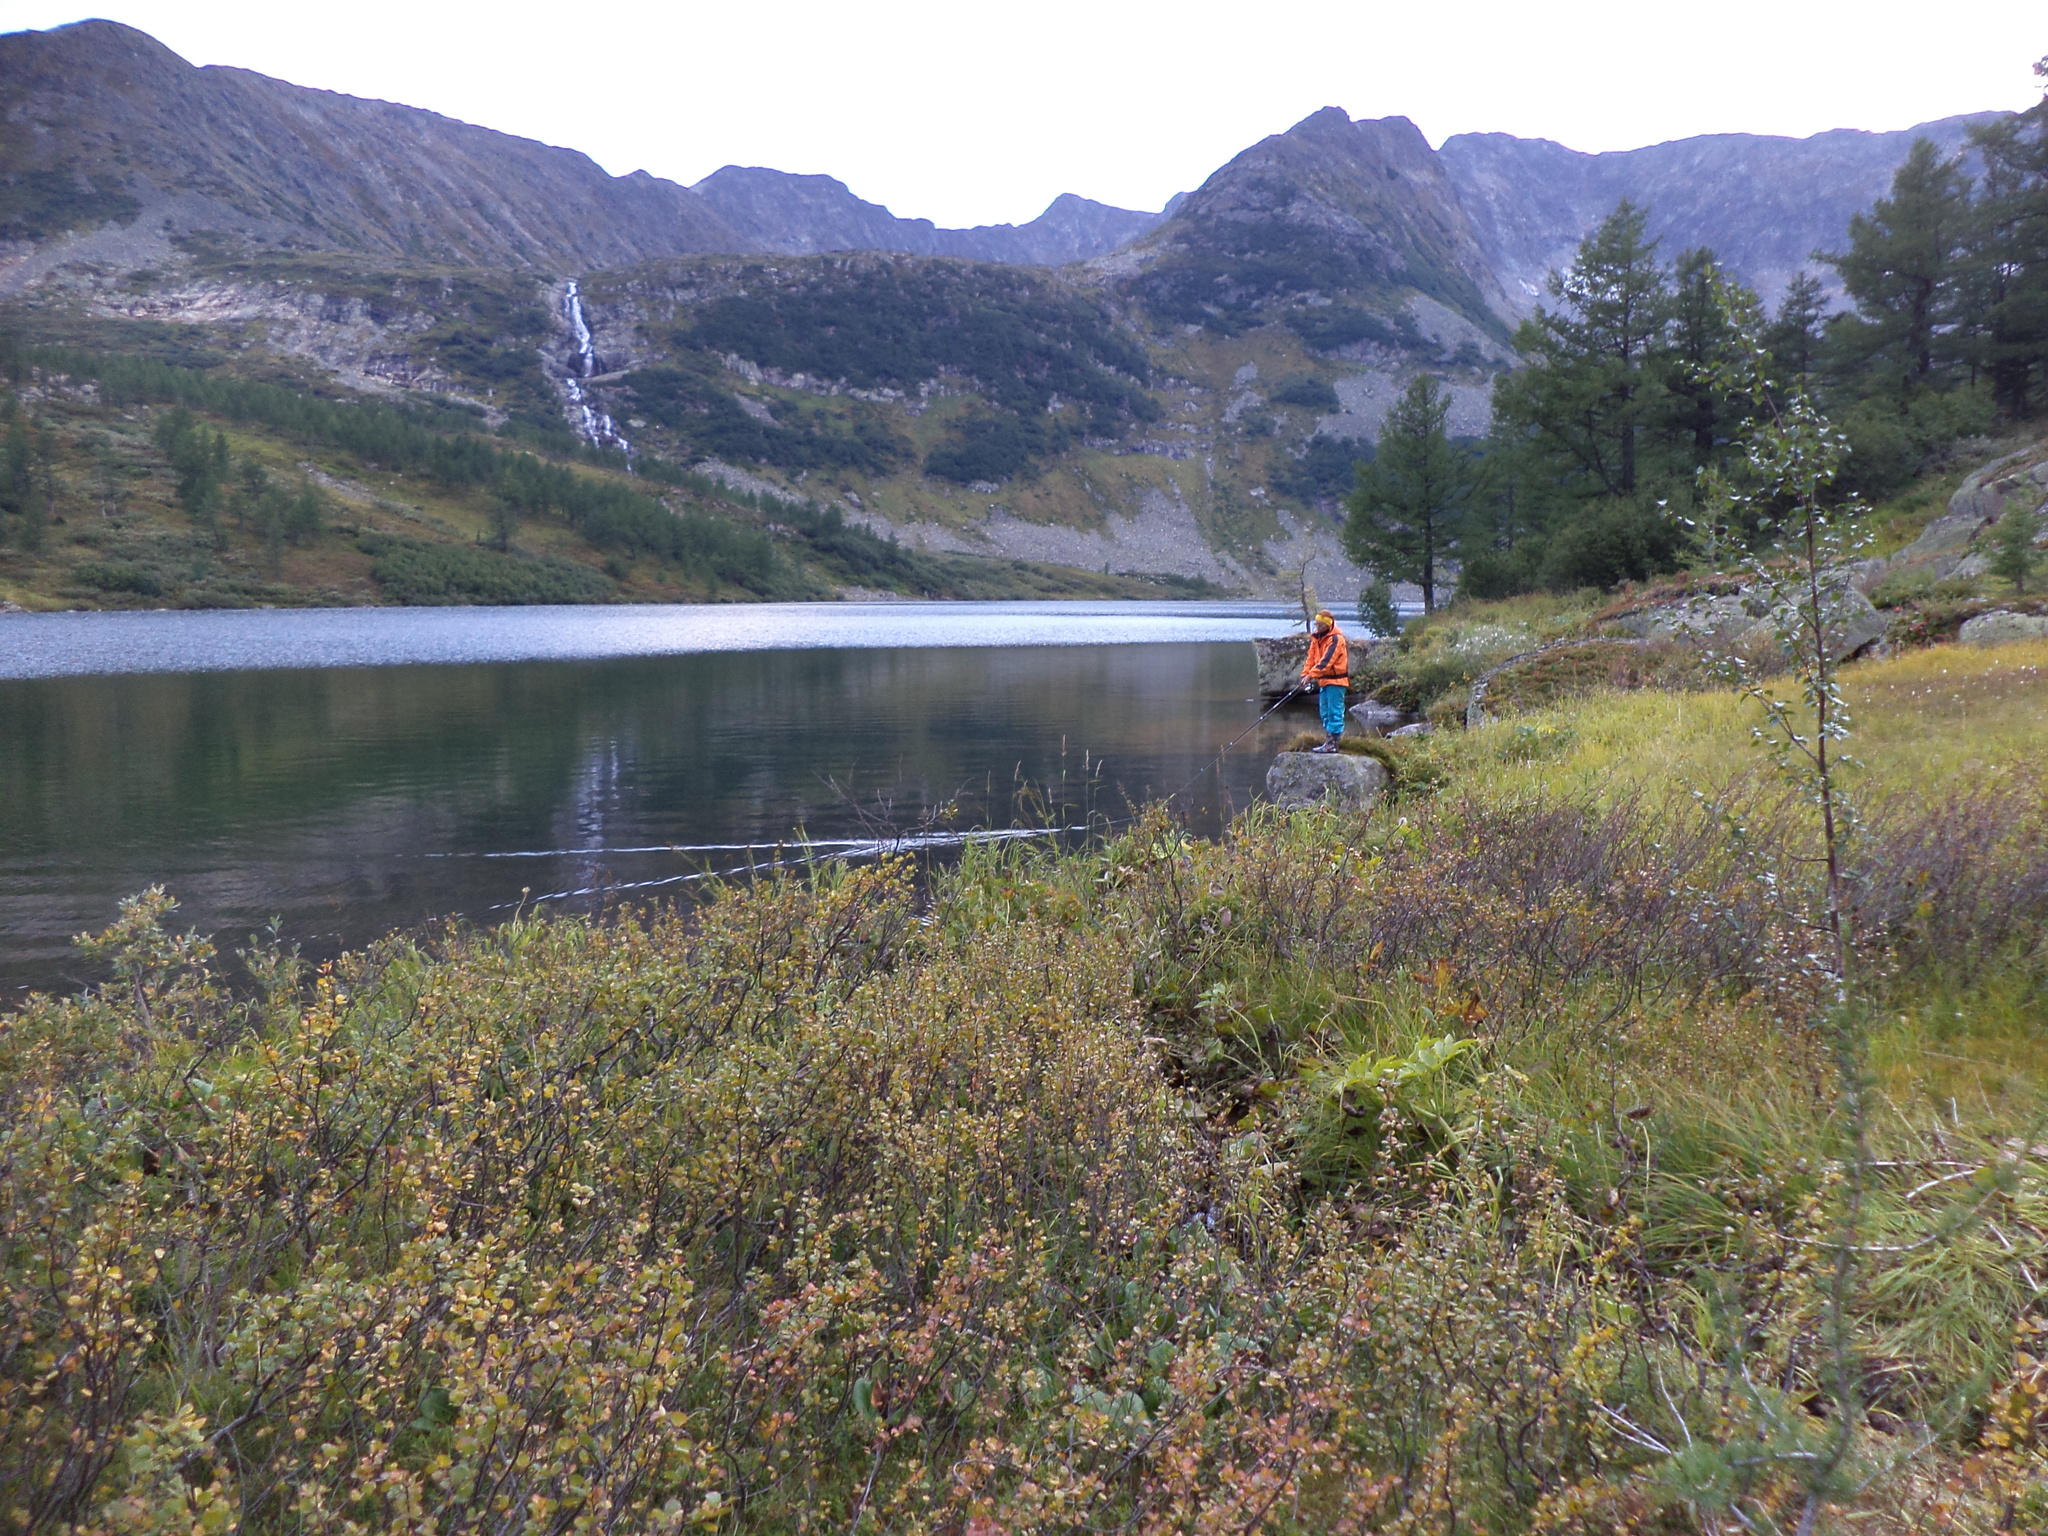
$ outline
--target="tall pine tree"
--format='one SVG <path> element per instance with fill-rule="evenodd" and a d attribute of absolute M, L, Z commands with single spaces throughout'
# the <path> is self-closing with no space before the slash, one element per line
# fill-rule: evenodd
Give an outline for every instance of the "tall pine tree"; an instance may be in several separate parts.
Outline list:
<path fill-rule="evenodd" d="M 2048 98 L 2031 110 L 1971 129 L 1971 142 L 1984 166 L 1981 192 L 1973 212 L 1970 247 L 1962 261 L 1962 286 L 1974 361 L 1988 374 L 1998 407 L 2010 417 L 2026 417 L 2048 389 Z M 2035 64 L 2036 73 L 2048 81 L 2048 57 Z"/>
<path fill-rule="evenodd" d="M 1358 466 L 1356 488 L 1348 500 L 1344 542 L 1351 559 L 1384 580 L 1420 585 L 1426 613 L 1434 610 L 1445 559 L 1453 554 L 1478 476 L 1471 454 L 1449 441 L 1447 426 L 1450 397 L 1433 378 L 1423 374 L 1415 379 L 1385 419 L 1372 462 Z"/>
<path fill-rule="evenodd" d="M 1917 139 L 1894 176 L 1890 195 L 1851 219 L 1847 251 L 1816 256 L 1836 268 L 1857 312 L 1838 318 L 1828 330 L 1837 373 L 1871 393 L 1895 395 L 1903 401 L 1937 385 L 1945 333 L 1955 320 L 1956 264 L 1969 231 L 1969 182 L 1957 160 L 1944 160 L 1931 140 Z"/>
<path fill-rule="evenodd" d="M 1531 366 L 1500 376 L 1493 404 L 1502 437 L 1522 451 L 1537 479 L 1570 497 L 1634 498 L 1642 476 L 1640 441 L 1645 424 L 1661 409 L 1661 378 L 1652 361 L 1667 326 L 1669 294 L 1654 240 L 1646 236 L 1646 213 L 1624 200 L 1581 245 L 1569 271 L 1552 273 L 1548 289 L 1559 308 L 1541 307 L 1519 328 L 1514 343 Z"/>
<path fill-rule="evenodd" d="M 1726 344 L 1728 332 L 1724 311 L 1715 292 L 1716 280 L 1726 280 L 1711 250 L 1702 248 L 1683 251 L 1673 268 L 1668 328 L 1663 339 L 1664 387 L 1668 402 L 1665 414 L 1667 437 L 1674 470 L 1682 466 L 1689 481 L 1715 458 L 1717 447 L 1731 435 L 1733 410 L 1713 381 L 1710 373 Z"/>
<path fill-rule="evenodd" d="M 1780 300 L 1778 312 L 1763 336 L 1775 367 L 1782 373 L 1784 383 L 1804 386 L 1815 370 L 1828 310 L 1824 286 L 1818 278 L 1803 269 L 1795 274 Z"/>

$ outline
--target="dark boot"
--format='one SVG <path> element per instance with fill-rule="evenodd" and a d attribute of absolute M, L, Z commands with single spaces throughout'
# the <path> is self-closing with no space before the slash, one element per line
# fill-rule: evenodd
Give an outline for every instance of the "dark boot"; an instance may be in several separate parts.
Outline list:
<path fill-rule="evenodd" d="M 1325 742 L 1309 750 L 1315 754 L 1331 754 L 1339 752 L 1340 734 L 1327 734 Z"/>

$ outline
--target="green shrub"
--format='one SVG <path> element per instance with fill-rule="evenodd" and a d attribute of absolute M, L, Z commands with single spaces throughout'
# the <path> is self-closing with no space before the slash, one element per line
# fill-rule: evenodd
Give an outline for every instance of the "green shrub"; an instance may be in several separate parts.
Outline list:
<path fill-rule="evenodd" d="M 1283 377 L 1266 395 L 1270 404 L 1296 406 L 1327 414 L 1340 410 L 1340 402 L 1332 384 L 1311 374 L 1297 373 Z"/>
<path fill-rule="evenodd" d="M 1049 450 L 1053 440 L 1040 419 L 977 413 L 962 419 L 955 428 L 955 441 L 933 449 L 925 459 L 925 473 L 962 484 L 979 482 L 1000 483 L 1023 471 L 1035 456 Z"/>
<path fill-rule="evenodd" d="M 1292 310 L 1287 317 L 1287 324 L 1309 347 L 1329 352 L 1361 341 L 1390 348 L 1412 347 L 1421 341 L 1412 320 L 1405 310 L 1390 316 L 1360 306 L 1340 304 Z"/>
<path fill-rule="evenodd" d="M 1539 566 L 1543 582 L 1554 591 L 1571 591 L 1587 587 L 1612 588 L 1626 581 L 1641 581 L 1658 572 L 1674 569 L 1682 547 L 1679 530 L 1665 513 L 1620 501 L 1603 501 L 1575 511 L 1568 519 L 1564 519 L 1546 541 Z"/>
<path fill-rule="evenodd" d="M 1355 488 L 1359 464 L 1372 462 L 1375 446 L 1363 438 L 1333 437 L 1319 432 L 1308 439 L 1299 456 L 1276 457 L 1276 466 L 1269 480 L 1271 486 L 1303 506 L 1313 508 L 1323 501 L 1340 500 Z"/>
<path fill-rule="evenodd" d="M 726 382 L 667 364 L 628 373 L 624 383 L 632 390 L 638 409 L 646 416 L 678 433 L 695 453 L 730 460 L 764 463 L 788 470 L 846 470 L 885 476 L 909 457 L 909 445 L 889 431 L 879 418 L 862 409 L 847 429 L 800 405 L 780 403 L 780 423 L 771 425 L 745 411 Z"/>
<path fill-rule="evenodd" d="M 124 560 L 106 560 L 82 563 L 74 568 L 74 577 L 83 584 L 102 591 L 155 597 L 163 595 L 167 589 L 164 579 L 158 571 L 134 561 Z"/>
<path fill-rule="evenodd" d="M 392 600 L 406 605 L 599 603 L 616 599 L 615 587 L 602 574 L 573 562 L 452 544 L 436 544 L 381 535 L 365 535 L 358 546 L 376 558 L 371 573 Z"/>

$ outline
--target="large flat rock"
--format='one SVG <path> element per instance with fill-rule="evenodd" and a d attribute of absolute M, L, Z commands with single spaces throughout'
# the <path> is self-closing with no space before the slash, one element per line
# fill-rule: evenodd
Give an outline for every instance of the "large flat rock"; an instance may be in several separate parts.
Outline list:
<path fill-rule="evenodd" d="M 1959 638 L 1962 643 L 1974 646 L 1987 646 L 2011 642 L 2048 639 L 2048 616 L 1999 611 L 1980 615 L 1966 621 L 1960 628 Z"/>
<path fill-rule="evenodd" d="M 1267 795 L 1282 809 L 1302 809 L 1321 804 L 1357 811 L 1369 810 L 1384 794 L 1391 783 L 1385 766 L 1373 757 L 1348 753 L 1318 754 L 1306 752 L 1285 752 L 1278 754 L 1266 777 Z"/>

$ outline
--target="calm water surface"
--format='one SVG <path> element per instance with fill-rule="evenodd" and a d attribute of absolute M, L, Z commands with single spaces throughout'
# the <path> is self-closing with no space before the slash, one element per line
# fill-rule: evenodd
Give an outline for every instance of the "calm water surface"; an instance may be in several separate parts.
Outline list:
<path fill-rule="evenodd" d="M 111 920 L 120 896 L 160 881 L 181 901 L 183 919 L 231 944 L 272 918 L 315 955 L 448 913 L 490 921 L 523 895 L 584 907 L 607 891 L 654 897 L 686 893 L 695 877 L 769 858 L 794 835 L 853 842 L 952 801 L 960 829 L 1043 824 L 1028 784 L 1073 807 L 1120 815 L 1130 801 L 1175 790 L 1257 715 L 1250 638 L 1290 628 L 1283 609 L 1246 604 L 1071 604 L 1041 603 L 119 614 L 0 616 L 0 989 L 61 986 L 82 975 L 67 940 Z M 1300 722 L 1272 720 L 1175 803 L 1195 824 L 1210 827 L 1256 792 L 1272 746 Z"/>

